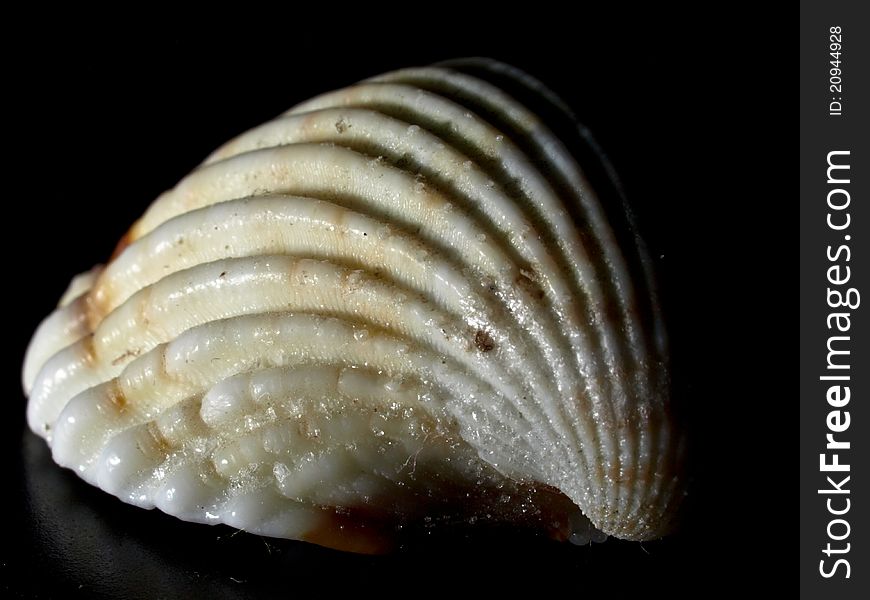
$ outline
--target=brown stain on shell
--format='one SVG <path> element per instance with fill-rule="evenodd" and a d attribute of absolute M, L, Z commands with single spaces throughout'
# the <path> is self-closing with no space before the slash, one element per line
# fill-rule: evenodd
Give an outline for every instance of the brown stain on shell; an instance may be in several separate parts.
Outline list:
<path fill-rule="evenodd" d="M 103 283 L 103 274 L 98 279 L 91 291 L 87 294 L 84 308 L 87 330 L 91 333 L 95 331 L 104 318 L 112 309 L 112 303 Z"/>
<path fill-rule="evenodd" d="M 302 540 L 339 550 L 363 554 L 383 554 L 392 552 L 414 537 L 424 535 L 433 528 L 438 528 L 459 540 L 480 531 L 479 525 L 493 529 L 508 527 L 529 534 L 543 534 L 547 538 L 563 542 L 567 540 L 572 531 L 569 515 L 578 510 L 571 500 L 555 488 L 545 485 L 520 482 L 512 482 L 511 487 L 516 500 L 525 499 L 526 511 L 519 513 L 497 501 L 498 490 L 477 490 L 469 495 L 466 488 L 459 487 L 445 491 L 447 498 L 441 498 L 443 503 L 432 507 L 432 512 L 411 516 L 386 515 L 370 506 L 338 507 L 322 507 L 324 518 L 319 525 L 302 536 Z"/>
<path fill-rule="evenodd" d="M 319 526 L 301 536 L 302 540 L 338 550 L 364 554 L 385 554 L 395 549 L 397 545 L 395 534 L 389 531 L 390 528 L 382 524 L 378 524 L 363 517 L 364 510 L 352 510 L 323 508 L 324 517 Z"/>
<path fill-rule="evenodd" d="M 135 235 L 133 230 L 135 226 L 133 226 L 123 235 L 116 245 L 109 259 L 109 263 L 113 261 L 128 247 L 136 240 Z"/>
<path fill-rule="evenodd" d="M 128 409 L 129 405 L 128 399 L 116 379 L 114 380 L 107 391 L 105 398 L 111 408 L 118 414 L 123 414 Z"/>
<path fill-rule="evenodd" d="M 117 357 L 112 361 L 112 365 L 116 366 L 125 362 L 129 359 L 137 357 L 141 352 L 141 348 L 137 348 L 133 349 L 128 349 L 122 354 Z"/>
<path fill-rule="evenodd" d="M 474 346 L 481 352 L 486 353 L 492 351 L 495 347 L 495 342 L 490 334 L 484 330 L 477 330 L 474 339 Z"/>
<path fill-rule="evenodd" d="M 542 300 L 545 296 L 545 292 L 537 281 L 538 277 L 534 270 L 528 269 L 522 269 L 514 279 L 514 283 L 536 300 Z"/>

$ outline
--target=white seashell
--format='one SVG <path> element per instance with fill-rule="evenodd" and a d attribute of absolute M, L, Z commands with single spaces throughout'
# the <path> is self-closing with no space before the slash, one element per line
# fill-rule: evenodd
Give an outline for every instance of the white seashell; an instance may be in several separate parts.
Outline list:
<path fill-rule="evenodd" d="M 665 339 L 644 249 L 622 214 L 612 228 L 606 211 L 568 150 L 540 119 L 485 77 L 547 95 L 530 77 L 498 63 L 478 59 L 459 69 L 435 67 L 397 71 L 309 101 L 229 142 L 152 205 L 128 233 L 109 263 L 75 279 L 56 310 L 40 325 L 28 349 L 23 375 L 30 427 L 49 442 L 55 461 L 127 502 L 193 521 L 228 524 L 265 535 L 303 539 L 350 550 L 378 551 L 394 526 L 453 511 L 473 519 L 529 523 L 581 544 L 605 534 L 641 541 L 667 533 L 683 493 L 679 475 L 683 444 L 669 413 Z"/>

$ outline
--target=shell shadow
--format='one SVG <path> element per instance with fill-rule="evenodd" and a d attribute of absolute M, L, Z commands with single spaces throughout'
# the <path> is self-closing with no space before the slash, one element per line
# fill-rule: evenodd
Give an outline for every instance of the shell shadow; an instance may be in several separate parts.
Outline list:
<path fill-rule="evenodd" d="M 55 465 L 44 442 L 27 430 L 21 438 L 24 541 L 29 567 L 33 572 L 31 592 L 58 592 L 85 597 L 138 598 L 176 597 L 220 599 L 286 597 L 289 579 L 293 584 L 332 585 L 338 573 L 343 581 L 375 582 L 430 581 L 436 573 L 445 572 L 458 579 L 491 570 L 507 574 L 518 568 L 527 573 L 560 573 L 550 584 L 557 584 L 564 576 L 582 577 L 588 585 L 606 585 L 610 577 L 631 568 L 636 573 L 656 571 L 673 559 L 674 540 L 641 544 L 615 540 L 581 547 L 555 542 L 523 531 L 463 525 L 415 528 L 404 533 L 400 551 L 386 556 L 364 556 L 322 548 L 309 543 L 261 537 L 221 525 L 207 526 L 183 522 L 155 510 L 147 511 L 125 504 L 78 479 L 74 474 Z"/>

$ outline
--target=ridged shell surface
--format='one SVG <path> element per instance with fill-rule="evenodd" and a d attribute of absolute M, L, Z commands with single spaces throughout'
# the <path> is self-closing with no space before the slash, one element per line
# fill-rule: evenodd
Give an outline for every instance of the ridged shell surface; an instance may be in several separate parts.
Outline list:
<path fill-rule="evenodd" d="M 646 540 L 668 532 L 683 492 L 680 474 L 683 441 L 670 416 L 666 344 L 647 256 L 621 204 L 601 201 L 563 138 L 584 136 L 584 130 L 554 131 L 520 97 L 560 110 L 558 103 L 533 79 L 503 64 L 480 59 L 397 71 L 312 99 L 229 142 L 153 203 L 127 234 L 108 263 L 74 279 L 57 309 L 40 325 L 28 349 L 23 375 L 31 430 L 47 439 L 55 461 L 124 501 L 189 520 L 227 524 L 266 535 L 302 539 L 349 550 L 376 551 L 386 548 L 391 528 L 440 514 L 461 514 L 462 518 L 531 523 L 558 537 L 587 541 L 589 525 L 620 538 Z"/>

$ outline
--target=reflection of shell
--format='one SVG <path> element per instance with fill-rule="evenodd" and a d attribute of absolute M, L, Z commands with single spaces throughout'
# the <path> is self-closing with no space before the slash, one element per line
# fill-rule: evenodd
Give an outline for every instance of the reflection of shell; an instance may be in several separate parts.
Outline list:
<path fill-rule="evenodd" d="M 407 69 L 313 99 L 228 143 L 151 206 L 125 237 L 110 264 L 74 279 L 59 308 L 43 322 L 30 344 L 24 371 L 30 427 L 49 441 L 56 461 L 128 502 L 201 522 L 222 522 L 268 535 L 298 538 L 355 550 L 375 550 L 389 527 L 435 514 L 526 522 L 581 540 L 589 538 L 566 496 L 603 532 L 628 539 L 650 539 L 666 532 L 681 493 L 676 474 L 681 449 L 668 416 L 664 340 L 642 249 L 621 212 L 603 208 L 565 147 L 535 115 L 485 79 L 541 94 L 537 82 L 503 65 L 479 60 L 462 69 Z"/>

